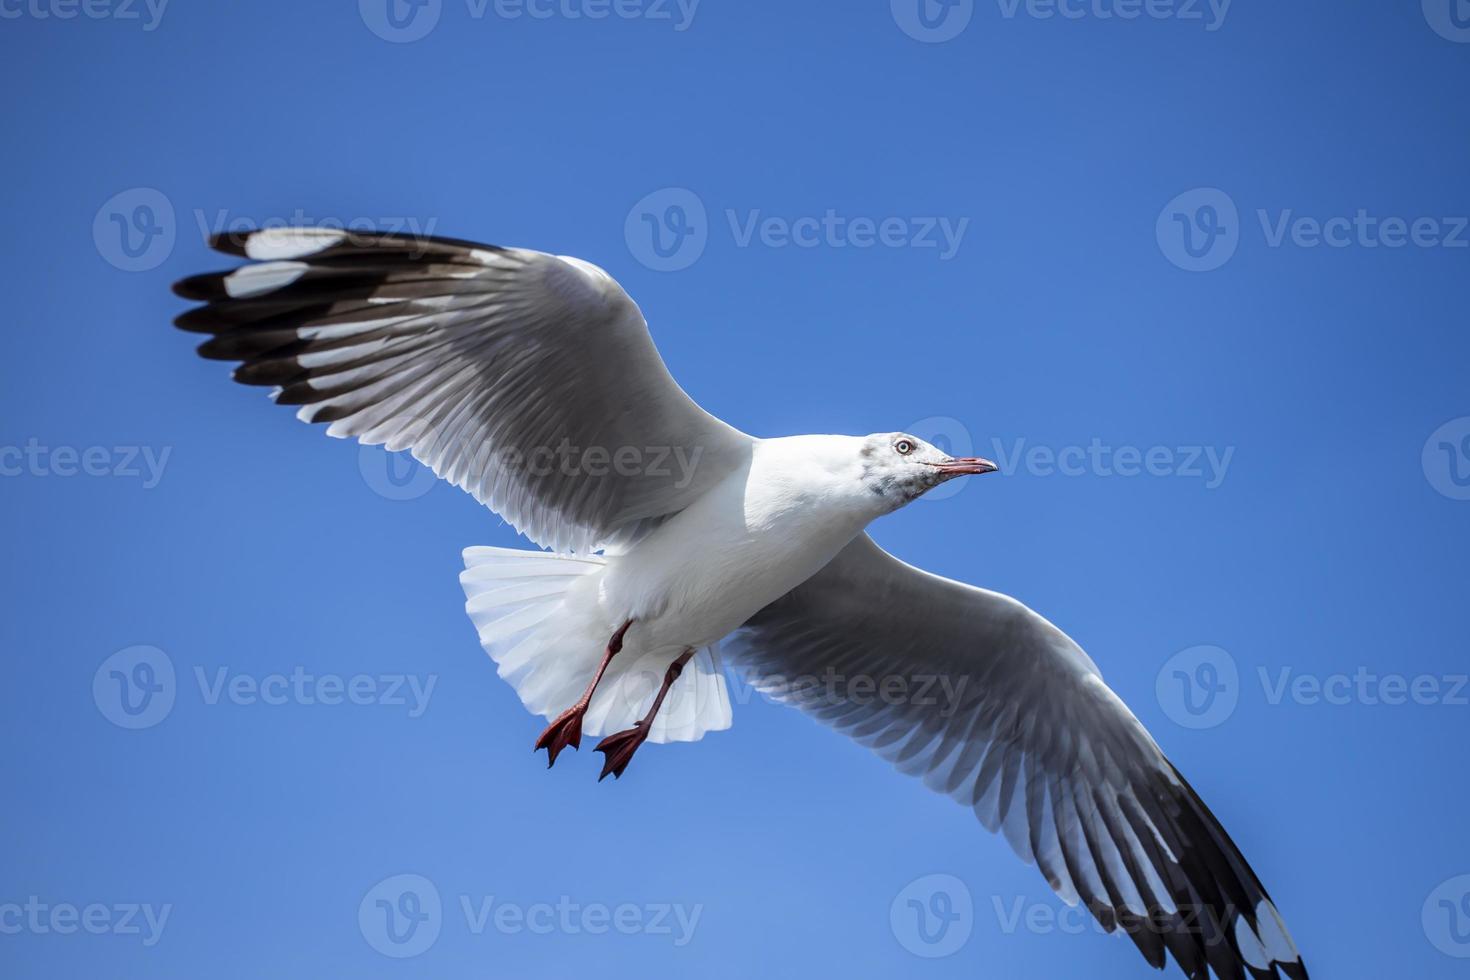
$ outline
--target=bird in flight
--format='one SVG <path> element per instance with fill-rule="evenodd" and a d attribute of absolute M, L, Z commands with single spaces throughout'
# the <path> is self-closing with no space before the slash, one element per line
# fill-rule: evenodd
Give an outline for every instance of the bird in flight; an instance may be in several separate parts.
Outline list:
<path fill-rule="evenodd" d="M 1123 931 L 1156 969 L 1170 953 L 1189 978 L 1307 978 L 1299 954 L 1267 892 L 1225 831 L 1078 645 L 1044 618 L 1012 598 L 927 573 L 884 552 L 865 527 L 946 481 L 997 469 L 984 458 L 954 458 L 911 434 L 753 438 L 703 411 L 670 377 L 636 304 L 605 271 L 580 259 L 455 240 L 308 228 L 279 228 L 215 236 L 213 247 L 251 261 L 230 271 L 185 278 L 174 291 L 201 304 L 175 320 L 182 329 L 213 335 L 198 350 L 206 358 L 239 361 L 234 380 L 273 387 L 273 397 L 333 436 L 404 451 L 500 515 L 544 551 L 468 547 L 460 580 L 479 639 L 526 708 L 550 722 L 536 743 L 551 763 L 586 734 L 599 736 L 605 776 L 620 777 L 644 742 L 693 741 L 732 722 L 721 655 L 761 691 L 812 715 L 959 802 L 1041 872 L 1062 900 L 1084 904 L 1107 931 Z"/>

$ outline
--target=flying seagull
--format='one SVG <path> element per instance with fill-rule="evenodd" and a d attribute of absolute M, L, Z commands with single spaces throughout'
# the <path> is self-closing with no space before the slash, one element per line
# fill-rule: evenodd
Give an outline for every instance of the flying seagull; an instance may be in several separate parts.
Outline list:
<path fill-rule="evenodd" d="M 1157 969 L 1170 953 L 1191 978 L 1306 978 L 1306 969 L 1271 899 L 1226 832 L 1076 643 L 1015 599 L 926 573 L 884 552 L 865 532 L 867 524 L 952 479 L 997 468 L 984 458 L 954 458 L 911 434 L 753 438 L 703 411 L 670 377 L 636 304 L 604 270 L 576 258 L 454 240 L 279 227 L 215 237 L 211 246 L 252 261 L 233 270 L 183 279 L 174 291 L 204 303 L 177 318 L 179 328 L 214 335 L 198 349 L 207 358 L 237 361 L 236 381 L 274 387 L 273 397 L 334 436 L 405 451 L 500 515 L 545 551 L 469 547 L 460 578 L 480 641 L 527 708 L 550 722 L 536 744 L 552 763 L 586 734 L 601 735 L 602 775 L 620 777 L 643 742 L 691 741 L 732 721 L 716 644 L 757 688 L 812 715 L 971 809 L 1070 904 L 1083 903 L 1107 931 L 1122 930 Z"/>

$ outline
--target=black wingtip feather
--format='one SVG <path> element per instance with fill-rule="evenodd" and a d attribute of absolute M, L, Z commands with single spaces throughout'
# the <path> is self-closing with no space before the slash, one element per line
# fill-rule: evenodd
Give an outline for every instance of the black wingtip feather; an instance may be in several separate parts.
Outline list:
<path fill-rule="evenodd" d="M 225 298 L 227 295 L 223 285 L 224 277 L 228 273 L 205 273 L 190 276 L 172 283 L 171 289 L 174 294 L 184 299 L 209 302 Z"/>
<path fill-rule="evenodd" d="M 364 230 L 345 230 L 341 241 L 302 258 L 312 258 L 362 252 L 406 252 L 419 258 L 429 254 L 450 254 L 470 250 L 485 252 L 504 253 L 511 250 L 506 247 L 450 237 Z M 247 247 L 252 237 L 263 231 L 288 230 L 255 228 L 229 231 L 211 234 L 208 239 L 208 246 L 215 251 L 248 259 Z M 298 230 L 317 232 L 335 232 L 341 229 L 301 226 Z"/>
<path fill-rule="evenodd" d="M 249 238 L 258 229 L 252 229 L 247 231 L 221 232 L 211 234 L 208 239 L 208 245 L 213 250 L 243 258 L 247 257 L 245 245 Z"/>

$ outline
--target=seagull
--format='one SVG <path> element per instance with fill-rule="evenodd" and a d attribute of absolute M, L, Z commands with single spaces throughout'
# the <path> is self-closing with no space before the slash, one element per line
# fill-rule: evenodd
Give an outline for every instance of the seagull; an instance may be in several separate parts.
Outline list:
<path fill-rule="evenodd" d="M 1224 829 L 1076 642 L 1016 599 L 924 572 L 885 552 L 866 533 L 867 524 L 950 480 L 996 470 L 988 459 L 953 457 L 907 432 L 753 438 L 704 411 L 677 385 L 658 354 L 639 308 L 607 272 L 581 259 L 457 240 L 314 228 L 267 228 L 213 237 L 212 248 L 250 261 L 232 270 L 185 278 L 173 289 L 198 305 L 174 321 L 183 330 L 208 334 L 201 356 L 237 362 L 235 381 L 272 387 L 273 398 L 334 436 L 407 452 L 447 482 L 464 489 L 543 550 L 468 547 L 460 580 L 479 640 L 527 709 L 550 723 L 535 744 L 551 764 L 585 734 L 601 735 L 602 778 L 620 778 L 642 744 L 694 740 L 732 723 L 723 659 L 764 694 L 808 713 L 973 811 L 1070 905 L 1083 904 L 1107 932 L 1123 931 L 1156 969 L 1171 955 L 1189 978 L 1307 978 L 1307 972 L 1275 905 Z"/>

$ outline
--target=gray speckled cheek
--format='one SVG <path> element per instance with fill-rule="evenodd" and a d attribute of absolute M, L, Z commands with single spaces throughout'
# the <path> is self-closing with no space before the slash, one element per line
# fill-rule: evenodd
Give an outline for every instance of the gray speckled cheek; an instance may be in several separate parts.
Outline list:
<path fill-rule="evenodd" d="M 872 453 L 870 448 L 865 447 L 860 454 L 863 460 L 860 477 L 864 485 L 868 487 L 870 491 L 881 497 L 886 496 L 894 489 L 895 482 L 892 476 L 883 472 L 872 462 Z"/>
<path fill-rule="evenodd" d="M 862 482 L 875 495 L 889 500 L 898 506 L 919 497 L 939 481 L 926 479 L 923 473 L 906 467 L 900 468 L 879 466 L 865 458 L 861 473 Z M 865 452 L 864 457 L 871 456 Z"/>

